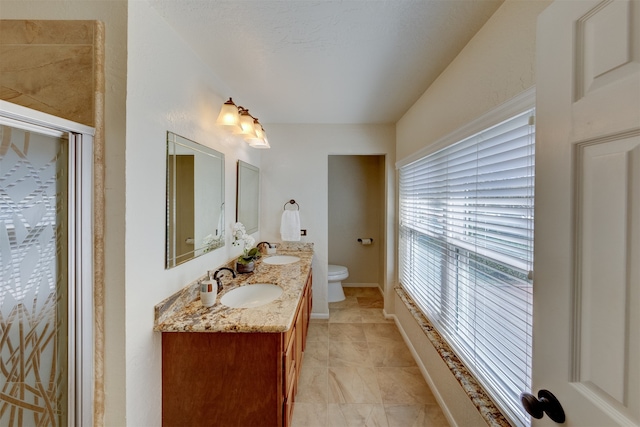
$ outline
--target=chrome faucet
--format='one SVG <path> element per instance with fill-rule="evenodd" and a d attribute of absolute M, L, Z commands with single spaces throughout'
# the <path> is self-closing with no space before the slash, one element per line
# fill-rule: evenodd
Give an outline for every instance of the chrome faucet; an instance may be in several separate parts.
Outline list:
<path fill-rule="evenodd" d="M 233 269 L 226 267 L 222 267 L 215 271 L 213 275 L 212 279 L 216 281 L 217 285 L 217 292 L 221 292 L 223 289 L 223 285 L 221 280 L 218 276 L 220 273 L 226 270 L 232 273 L 233 278 L 236 278 L 236 273 Z M 211 275 L 209 271 L 209 275 L 211 278 Z"/>
<path fill-rule="evenodd" d="M 256 245 L 256 248 L 260 249 L 260 245 L 266 244 L 269 248 L 273 248 L 272 244 L 268 242 L 264 241 L 259 243 Z"/>

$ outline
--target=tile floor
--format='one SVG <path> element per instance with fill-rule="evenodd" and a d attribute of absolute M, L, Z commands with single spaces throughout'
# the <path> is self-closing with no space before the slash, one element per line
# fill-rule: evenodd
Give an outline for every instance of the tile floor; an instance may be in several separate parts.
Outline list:
<path fill-rule="evenodd" d="M 332 427 L 348 426 L 413 427 L 443 427 L 449 425 L 421 374 L 393 321 L 385 319 L 382 313 L 383 301 L 381 294 L 376 288 L 354 288 L 344 287 L 346 300 L 329 304 L 330 320 L 311 320 L 293 416 L 293 427 L 327 426 Z"/>

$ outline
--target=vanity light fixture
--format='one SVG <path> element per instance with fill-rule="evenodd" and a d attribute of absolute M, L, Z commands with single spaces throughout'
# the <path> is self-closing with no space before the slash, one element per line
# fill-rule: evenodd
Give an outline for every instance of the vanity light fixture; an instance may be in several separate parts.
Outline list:
<path fill-rule="evenodd" d="M 249 114 L 249 110 L 241 106 L 237 106 L 230 97 L 223 105 L 219 114 L 216 124 L 227 129 L 235 134 L 241 135 L 250 146 L 256 148 L 270 148 L 264 129 L 257 119 Z"/>
<path fill-rule="evenodd" d="M 242 107 L 238 108 L 240 119 L 240 124 L 241 132 L 237 132 L 246 139 L 257 138 L 254 124 L 254 118 L 249 114 L 249 110 Z"/>
<path fill-rule="evenodd" d="M 266 135 L 262 126 L 259 122 L 257 118 L 254 118 L 254 123 L 255 137 L 245 138 L 249 145 L 254 148 L 265 149 L 270 148 Z"/>
<path fill-rule="evenodd" d="M 216 122 L 217 125 L 227 128 L 234 133 L 240 132 L 240 119 L 239 112 L 238 108 L 230 97 L 229 100 L 224 103 L 222 107 Z"/>

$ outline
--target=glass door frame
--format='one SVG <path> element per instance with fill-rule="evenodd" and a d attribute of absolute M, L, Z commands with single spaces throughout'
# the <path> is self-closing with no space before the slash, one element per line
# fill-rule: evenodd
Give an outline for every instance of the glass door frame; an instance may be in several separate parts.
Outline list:
<path fill-rule="evenodd" d="M 93 426 L 94 366 L 93 242 L 93 141 L 95 133 L 94 128 L 0 100 L 0 125 L 5 125 L 56 137 L 68 137 L 69 142 L 68 219 L 68 308 L 68 426 Z"/>

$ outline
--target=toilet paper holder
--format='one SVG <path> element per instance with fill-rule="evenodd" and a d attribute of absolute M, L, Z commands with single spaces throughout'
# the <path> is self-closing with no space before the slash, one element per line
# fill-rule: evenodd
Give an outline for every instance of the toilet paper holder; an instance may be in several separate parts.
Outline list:
<path fill-rule="evenodd" d="M 373 238 L 358 238 L 357 241 L 362 244 L 364 245 L 368 245 L 373 243 Z"/>

